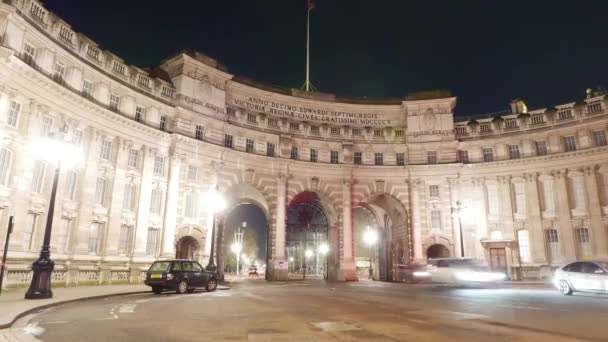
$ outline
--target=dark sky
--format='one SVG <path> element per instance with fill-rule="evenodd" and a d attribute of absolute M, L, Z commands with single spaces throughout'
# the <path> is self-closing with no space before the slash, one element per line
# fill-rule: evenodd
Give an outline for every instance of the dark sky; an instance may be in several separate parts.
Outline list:
<path fill-rule="evenodd" d="M 458 96 L 457 113 L 461 115 L 488 113 L 506 109 L 511 98 L 523 97 L 531 108 L 550 106 L 583 98 L 585 88 L 606 85 L 608 53 L 608 0 L 501 1 L 489 0 L 366 0 L 316 0 L 317 7 L 312 16 L 312 81 L 319 90 L 345 96 L 401 97 L 410 92 L 432 89 L 448 89 Z M 80 0 L 44 0 L 45 5 L 102 46 L 138 66 L 157 65 L 163 59 L 184 48 L 196 49 L 223 62 L 232 73 L 282 87 L 300 87 L 304 80 L 306 0 L 193 0 L 189 1 L 131 0 L 84 1 Z"/>

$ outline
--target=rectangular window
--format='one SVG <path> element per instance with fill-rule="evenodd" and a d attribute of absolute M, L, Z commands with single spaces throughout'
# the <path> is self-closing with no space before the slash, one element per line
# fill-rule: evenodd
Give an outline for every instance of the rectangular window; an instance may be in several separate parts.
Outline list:
<path fill-rule="evenodd" d="M 483 158 L 484 162 L 492 162 L 494 159 L 493 149 L 491 148 L 485 147 L 487 148 L 483 148 Z"/>
<path fill-rule="evenodd" d="M 373 132 L 373 136 L 376 138 L 384 137 L 384 130 L 382 129 L 375 129 Z"/>
<path fill-rule="evenodd" d="M 236 116 L 236 110 L 233 108 L 228 108 L 226 109 L 227 115 L 230 118 L 236 118 L 237 114 Z"/>
<path fill-rule="evenodd" d="M 311 128 L 310 126 L 311 134 L 316 135 L 320 135 L 320 130 L 319 126 L 311 126 Z"/>
<path fill-rule="evenodd" d="M 96 184 L 95 197 L 95 203 L 104 207 L 105 203 L 107 184 L 107 180 L 105 178 L 99 177 L 98 176 Z"/>
<path fill-rule="evenodd" d="M 6 148 L 2 148 L 1 150 L 0 148 L 0 185 L 7 185 L 9 177 L 12 160 L 12 152 Z"/>
<path fill-rule="evenodd" d="M 195 165 L 189 165 L 188 172 L 188 180 L 193 181 L 197 181 L 198 177 L 198 167 Z"/>
<path fill-rule="evenodd" d="M 585 196 L 586 198 L 585 186 L 583 176 L 576 176 L 571 178 L 571 183 L 573 196 L 574 208 L 586 208 L 586 201 Z"/>
<path fill-rule="evenodd" d="M 544 141 L 535 141 L 535 145 L 536 155 L 538 156 L 542 156 L 547 155 L 547 149 L 546 142 Z"/>
<path fill-rule="evenodd" d="M 89 238 L 88 249 L 89 253 L 97 254 L 98 252 L 99 245 L 99 241 L 101 234 L 101 224 L 96 222 L 95 222 L 90 225 Z"/>
<path fill-rule="evenodd" d="M 162 131 L 166 131 L 167 129 L 167 117 L 166 115 L 162 115 L 160 118 L 159 129 Z"/>
<path fill-rule="evenodd" d="M 437 152 L 435 151 L 427 151 L 427 163 L 430 164 L 436 164 L 437 162 Z"/>
<path fill-rule="evenodd" d="M 270 142 L 267 142 L 267 148 L 266 155 L 270 157 L 274 157 L 275 155 L 275 144 Z"/>
<path fill-rule="evenodd" d="M 526 213 L 526 206 L 525 187 L 525 183 L 517 182 L 519 183 L 514 183 L 515 203 L 515 210 L 517 214 L 521 215 L 525 215 Z"/>
<path fill-rule="evenodd" d="M 71 139 L 72 144 L 77 145 L 75 146 L 80 146 L 82 142 L 83 134 L 82 130 L 78 129 L 74 129 L 72 136 L 72 141 Z"/>
<path fill-rule="evenodd" d="M 201 141 L 205 140 L 204 139 L 204 127 L 201 125 L 196 125 L 195 134 L 195 139 Z"/>
<path fill-rule="evenodd" d="M 594 114 L 602 112 L 602 102 L 598 101 L 598 102 L 591 103 L 587 105 L 587 112 L 590 114 Z"/>
<path fill-rule="evenodd" d="M 498 190 L 496 185 L 494 184 L 487 185 L 488 206 L 488 210 L 489 214 L 495 215 L 499 213 L 499 207 Z"/>
<path fill-rule="evenodd" d="M 275 128 L 279 128 L 278 120 L 276 119 L 269 118 L 267 122 L 268 126 L 268 127 Z"/>
<path fill-rule="evenodd" d="M 560 249 L 558 231 L 555 229 L 546 229 L 545 232 L 545 241 L 547 248 L 548 254 L 548 258 L 551 264 L 552 264 L 556 261 L 561 259 L 561 251 Z"/>
<path fill-rule="evenodd" d="M 151 192 L 151 198 L 150 213 L 160 215 L 161 213 L 162 198 L 163 194 L 162 190 L 157 188 L 153 188 Z"/>
<path fill-rule="evenodd" d="M 130 210 L 132 210 L 134 206 L 135 190 L 135 186 L 131 184 L 125 184 L 123 200 L 123 209 Z"/>
<path fill-rule="evenodd" d="M 247 116 L 247 121 L 250 123 L 257 123 L 257 115 L 252 113 L 248 113 Z"/>
<path fill-rule="evenodd" d="M 575 231 L 575 236 L 577 244 L 577 259 L 587 259 L 591 257 L 592 253 L 589 233 L 587 228 L 576 228 Z"/>
<path fill-rule="evenodd" d="M 233 136 L 229 134 L 225 134 L 224 141 L 224 147 L 231 148 L 233 148 Z"/>
<path fill-rule="evenodd" d="M 246 139 L 246 152 L 249 153 L 254 153 L 254 150 L 255 144 L 254 140 L 250 139 Z"/>
<path fill-rule="evenodd" d="M 31 45 L 29 43 L 25 43 L 23 51 L 23 61 L 31 66 L 35 66 L 35 48 Z"/>
<path fill-rule="evenodd" d="M 377 153 L 374 153 L 374 162 L 376 166 L 380 166 L 383 165 L 383 153 L 379 152 L 375 152 Z"/>
<path fill-rule="evenodd" d="M 397 139 L 398 138 L 404 137 L 404 130 L 400 129 L 394 131 L 394 135 Z"/>
<path fill-rule="evenodd" d="M 317 162 L 318 158 L 318 153 L 316 149 L 310 149 L 310 161 L 313 162 Z"/>
<path fill-rule="evenodd" d="M 7 124 L 12 127 L 17 127 L 21 106 L 20 103 L 17 102 L 13 100 L 11 100 L 9 106 L 9 108 L 7 120 Z"/>
<path fill-rule="evenodd" d="M 75 199 L 76 191 L 77 184 L 78 174 L 77 172 L 73 170 L 69 170 L 66 177 L 65 190 L 65 197 L 70 200 L 74 200 Z"/>
<path fill-rule="evenodd" d="M 429 188 L 429 197 L 436 199 L 439 199 L 439 185 L 430 185 Z"/>
<path fill-rule="evenodd" d="M 353 128 L 352 131 L 352 136 L 357 137 L 361 137 L 362 135 L 362 129 L 360 128 Z"/>
<path fill-rule="evenodd" d="M 292 146 L 291 148 L 290 159 L 297 160 L 298 158 L 298 147 L 296 146 Z"/>
<path fill-rule="evenodd" d="M 44 185 L 45 176 L 46 168 L 46 163 L 40 160 L 36 160 L 34 167 L 33 176 L 31 186 L 31 191 L 35 193 L 42 193 Z"/>
<path fill-rule="evenodd" d="M 438 209 L 432 209 L 431 212 L 431 229 L 434 230 L 441 230 L 441 211 Z"/>
<path fill-rule="evenodd" d="M 53 72 L 52 76 L 55 81 L 62 84 L 65 78 L 65 69 L 64 65 L 58 62 L 56 62 L 53 67 Z"/>
<path fill-rule="evenodd" d="M 396 155 L 396 162 L 397 166 L 405 166 L 405 153 L 403 152 L 397 152 Z"/>
<path fill-rule="evenodd" d="M 185 204 L 185 217 L 190 218 L 195 218 L 197 215 L 197 203 L 196 199 L 197 195 L 195 192 L 190 192 L 186 195 Z"/>
<path fill-rule="evenodd" d="M 42 130 L 42 136 L 46 137 L 47 136 L 51 133 L 53 124 L 53 118 L 50 117 L 46 115 L 44 117 L 43 115 L 42 122 L 43 125 Z"/>
<path fill-rule="evenodd" d="M 339 155 L 338 151 L 331 151 L 330 154 L 330 163 L 333 164 L 338 164 L 339 162 Z"/>
<path fill-rule="evenodd" d="M 82 92 L 83 96 L 88 98 L 92 98 L 93 94 L 93 83 L 87 80 L 83 80 Z"/>
<path fill-rule="evenodd" d="M 146 251 L 146 255 L 151 256 L 155 256 L 156 254 L 157 247 L 158 233 L 158 229 L 153 228 L 149 228 L 148 231 L 147 236 Z"/>
<path fill-rule="evenodd" d="M 145 119 L 145 108 L 141 106 L 136 106 L 135 115 L 135 121 L 139 122 L 143 122 Z"/>
<path fill-rule="evenodd" d="M 331 127 L 331 128 L 330 132 L 332 136 L 340 136 L 341 132 L 341 129 L 338 127 Z"/>
<path fill-rule="evenodd" d="M 362 152 L 354 152 L 354 164 L 357 165 L 362 165 Z"/>
<path fill-rule="evenodd" d="M 597 130 L 592 132 L 593 145 L 596 147 L 603 146 L 607 145 L 606 132 L 603 130 Z"/>
<path fill-rule="evenodd" d="M 119 96 L 115 94 L 111 94 L 110 97 L 110 109 L 114 111 L 118 111 L 120 100 Z"/>
<path fill-rule="evenodd" d="M 155 156 L 154 167 L 153 171 L 154 175 L 159 176 L 165 175 L 164 174 L 164 170 L 165 158 L 161 156 Z"/>
<path fill-rule="evenodd" d="M 517 233 L 518 242 L 519 246 L 519 254 L 521 261 L 525 263 L 530 262 L 531 262 L 530 245 L 529 236 L 529 232 L 526 230 L 519 230 Z"/>
<path fill-rule="evenodd" d="M 520 157 L 519 145 L 508 145 L 508 149 L 509 159 L 519 159 Z"/>
<path fill-rule="evenodd" d="M 468 151 L 466 150 L 459 150 L 458 153 L 458 161 L 461 163 L 465 163 L 465 164 L 469 162 L 468 153 Z"/>
<path fill-rule="evenodd" d="M 108 140 L 103 140 L 101 148 L 100 157 L 102 160 L 106 160 L 109 161 L 111 157 L 112 141 Z"/>
<path fill-rule="evenodd" d="M 295 122 L 290 122 L 289 129 L 290 127 L 290 130 L 294 131 L 298 131 L 300 128 L 299 123 Z"/>
<path fill-rule="evenodd" d="M 547 179 L 542 181 L 543 199 L 543 207 L 545 211 L 550 212 L 554 212 L 555 208 L 554 195 L 553 184 L 553 180 L 551 179 Z"/>
<path fill-rule="evenodd" d="M 574 136 L 565 136 L 567 137 L 563 137 L 564 151 L 569 152 L 575 151 L 576 149 L 576 141 Z"/>
<path fill-rule="evenodd" d="M 131 229 L 129 226 L 123 225 L 122 225 L 120 230 L 119 239 L 119 251 L 118 249 L 119 254 L 123 255 L 127 255 L 128 254 L 130 249 L 129 246 L 131 245 L 130 240 L 131 233 Z"/>
<path fill-rule="evenodd" d="M 135 168 L 137 168 L 138 167 L 139 151 L 135 149 L 131 148 L 130 147 L 128 158 L 128 167 Z"/>

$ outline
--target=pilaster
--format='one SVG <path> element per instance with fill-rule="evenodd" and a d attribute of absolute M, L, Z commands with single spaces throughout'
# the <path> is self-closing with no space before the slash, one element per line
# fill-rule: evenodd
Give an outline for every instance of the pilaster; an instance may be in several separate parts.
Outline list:
<path fill-rule="evenodd" d="M 602 216 L 596 171 L 594 167 L 584 167 L 584 174 L 588 197 L 588 203 L 587 205 L 589 209 L 591 232 L 592 230 L 593 255 L 596 256 L 604 257 L 608 255 L 608 238 L 606 230 L 602 221 Z"/>
<path fill-rule="evenodd" d="M 538 174 L 525 174 L 524 178 L 526 182 L 526 192 L 527 222 L 526 228 L 529 233 L 530 239 L 531 261 L 534 263 L 546 263 L 546 258 L 543 229 L 541 218 L 541 212 L 540 199 L 538 189 Z"/>
<path fill-rule="evenodd" d="M 556 198 L 556 215 L 560 224 L 557 225 L 561 239 L 561 246 L 564 253 L 564 259 L 573 259 L 576 257 L 575 246 L 575 242 L 573 232 L 573 228 L 571 220 L 569 200 L 569 193 L 567 183 L 567 177 L 564 170 L 559 170 L 551 172 L 555 180 Z"/>
<path fill-rule="evenodd" d="M 175 246 L 174 242 L 175 238 L 175 232 L 177 221 L 177 204 L 179 188 L 179 179 L 181 164 L 181 156 L 174 151 L 171 152 L 170 159 L 170 164 L 168 177 L 167 196 L 165 203 L 165 213 L 163 223 L 163 230 L 161 252 L 161 257 L 169 258 L 175 256 Z"/>
<path fill-rule="evenodd" d="M 349 281 L 354 281 L 358 280 L 356 272 L 356 268 L 353 251 L 353 244 L 352 203 L 352 189 L 353 181 L 350 177 L 343 180 L 342 188 L 343 202 L 343 217 L 342 221 L 343 225 L 342 243 L 343 247 L 343 255 L 340 261 L 340 273 L 338 276 L 338 280 Z"/>
<path fill-rule="evenodd" d="M 452 240 L 453 242 L 453 256 L 462 256 L 461 246 L 460 231 L 458 219 L 457 215 L 451 215 Z M 454 207 L 459 199 L 458 186 L 459 188 L 459 179 L 455 178 L 448 179 L 450 192 L 450 211 Z"/>

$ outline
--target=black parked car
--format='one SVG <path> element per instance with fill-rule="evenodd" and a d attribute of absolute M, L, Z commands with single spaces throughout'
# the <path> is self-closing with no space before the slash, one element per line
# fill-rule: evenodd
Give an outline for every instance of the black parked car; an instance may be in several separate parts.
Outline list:
<path fill-rule="evenodd" d="M 175 291 L 179 294 L 193 291 L 197 288 L 203 288 L 209 291 L 215 291 L 217 288 L 217 274 L 214 272 L 205 271 L 198 262 L 189 260 L 165 260 L 154 262 L 147 272 L 145 284 L 151 287 L 153 292 L 157 295 L 166 290 Z"/>

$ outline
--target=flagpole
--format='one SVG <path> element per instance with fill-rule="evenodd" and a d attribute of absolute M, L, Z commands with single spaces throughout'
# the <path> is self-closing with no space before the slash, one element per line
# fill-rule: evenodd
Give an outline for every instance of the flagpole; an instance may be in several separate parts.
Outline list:
<path fill-rule="evenodd" d="M 310 6 L 308 6 L 307 17 L 307 50 L 306 71 L 306 77 L 305 86 L 306 92 L 310 92 L 310 81 L 309 77 L 310 69 L 310 14 L 311 10 Z"/>

